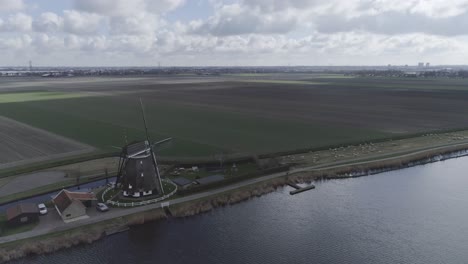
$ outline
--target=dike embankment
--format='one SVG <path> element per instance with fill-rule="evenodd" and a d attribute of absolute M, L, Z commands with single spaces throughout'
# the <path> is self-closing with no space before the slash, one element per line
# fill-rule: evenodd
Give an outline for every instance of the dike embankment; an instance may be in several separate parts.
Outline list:
<path fill-rule="evenodd" d="M 461 145 L 459 146 L 454 146 L 421 152 L 413 154 L 406 154 L 401 156 L 385 158 L 386 159 L 373 160 L 333 166 L 324 166 L 314 169 L 309 172 L 303 172 L 292 174 L 289 176 L 288 180 L 294 183 L 310 183 L 311 181 L 333 179 L 350 178 L 366 176 L 380 173 L 412 167 L 459 157 L 468 156 L 468 145 Z"/>
<path fill-rule="evenodd" d="M 92 225 L 78 227 L 74 229 L 13 242 L 0 246 L 0 263 L 24 257 L 29 255 L 46 254 L 82 244 L 89 244 L 110 234 L 115 234 L 114 230 L 123 230 L 127 227 L 164 219 L 171 217 L 187 217 L 207 212 L 215 208 L 234 204 L 267 194 L 284 187 L 289 183 L 309 183 L 313 181 L 321 180 L 360 177 L 394 170 L 401 169 L 468 155 L 468 145 L 462 145 L 423 151 L 413 154 L 409 154 L 381 159 L 357 162 L 350 164 L 315 167 L 302 170 L 297 169 L 293 172 L 257 183 L 207 197 L 169 206 L 170 216 L 162 209 L 154 209 L 121 217 Z"/>

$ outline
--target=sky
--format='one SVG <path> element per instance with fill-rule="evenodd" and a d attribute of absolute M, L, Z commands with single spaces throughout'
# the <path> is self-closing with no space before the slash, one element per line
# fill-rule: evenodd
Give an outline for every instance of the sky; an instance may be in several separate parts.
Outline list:
<path fill-rule="evenodd" d="M 156 66 L 160 64 L 164 66 L 262 66 L 307 65 L 316 66 L 361 65 L 415 65 L 419 62 L 429 62 L 433 65 L 468 65 L 468 0 L 258 0 L 0 0 L 0 66 L 25 66 L 31 60 L 35 66 Z"/>

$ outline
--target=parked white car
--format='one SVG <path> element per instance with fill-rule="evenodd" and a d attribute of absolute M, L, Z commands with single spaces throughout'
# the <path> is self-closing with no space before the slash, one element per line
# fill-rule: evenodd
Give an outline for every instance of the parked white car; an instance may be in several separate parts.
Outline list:
<path fill-rule="evenodd" d="M 109 210 L 108 206 L 106 204 L 102 203 L 97 203 L 96 205 L 96 209 L 101 212 L 105 212 Z"/>
<path fill-rule="evenodd" d="M 46 215 L 48 212 L 47 208 L 44 203 L 40 203 L 42 204 L 38 204 L 38 207 L 40 215 Z"/>

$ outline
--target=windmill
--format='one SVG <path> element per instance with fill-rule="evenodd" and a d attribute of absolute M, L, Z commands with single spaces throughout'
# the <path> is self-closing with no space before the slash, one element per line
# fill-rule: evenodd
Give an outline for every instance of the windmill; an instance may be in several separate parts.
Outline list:
<path fill-rule="evenodd" d="M 146 136 L 146 140 L 143 141 L 130 143 L 123 147 L 120 156 L 119 165 L 119 169 L 116 183 L 122 188 L 124 196 L 137 198 L 144 196 L 153 195 L 160 196 L 164 195 L 163 187 L 154 149 L 159 146 L 171 141 L 173 138 L 168 138 L 157 142 L 151 143 L 149 136 L 143 103 L 140 97 L 141 109 Z"/>

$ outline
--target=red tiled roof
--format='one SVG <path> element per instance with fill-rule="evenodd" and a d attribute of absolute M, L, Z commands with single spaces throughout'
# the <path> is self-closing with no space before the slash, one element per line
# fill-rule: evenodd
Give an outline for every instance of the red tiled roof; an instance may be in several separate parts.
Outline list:
<path fill-rule="evenodd" d="M 73 200 L 85 201 L 90 200 L 96 200 L 95 194 L 93 193 L 73 192 L 68 191 L 64 189 L 62 191 L 53 198 L 53 201 L 59 211 L 62 212 L 71 204 Z"/>
<path fill-rule="evenodd" d="M 90 193 L 74 192 L 70 192 L 66 191 L 68 192 L 68 196 L 72 199 L 76 199 L 81 201 L 92 200 L 96 200 L 95 194 L 94 193 Z"/>
<path fill-rule="evenodd" d="M 53 202 L 56 206 L 59 211 L 62 212 L 72 203 L 72 201 L 68 195 L 66 190 L 63 190 L 53 198 Z"/>

